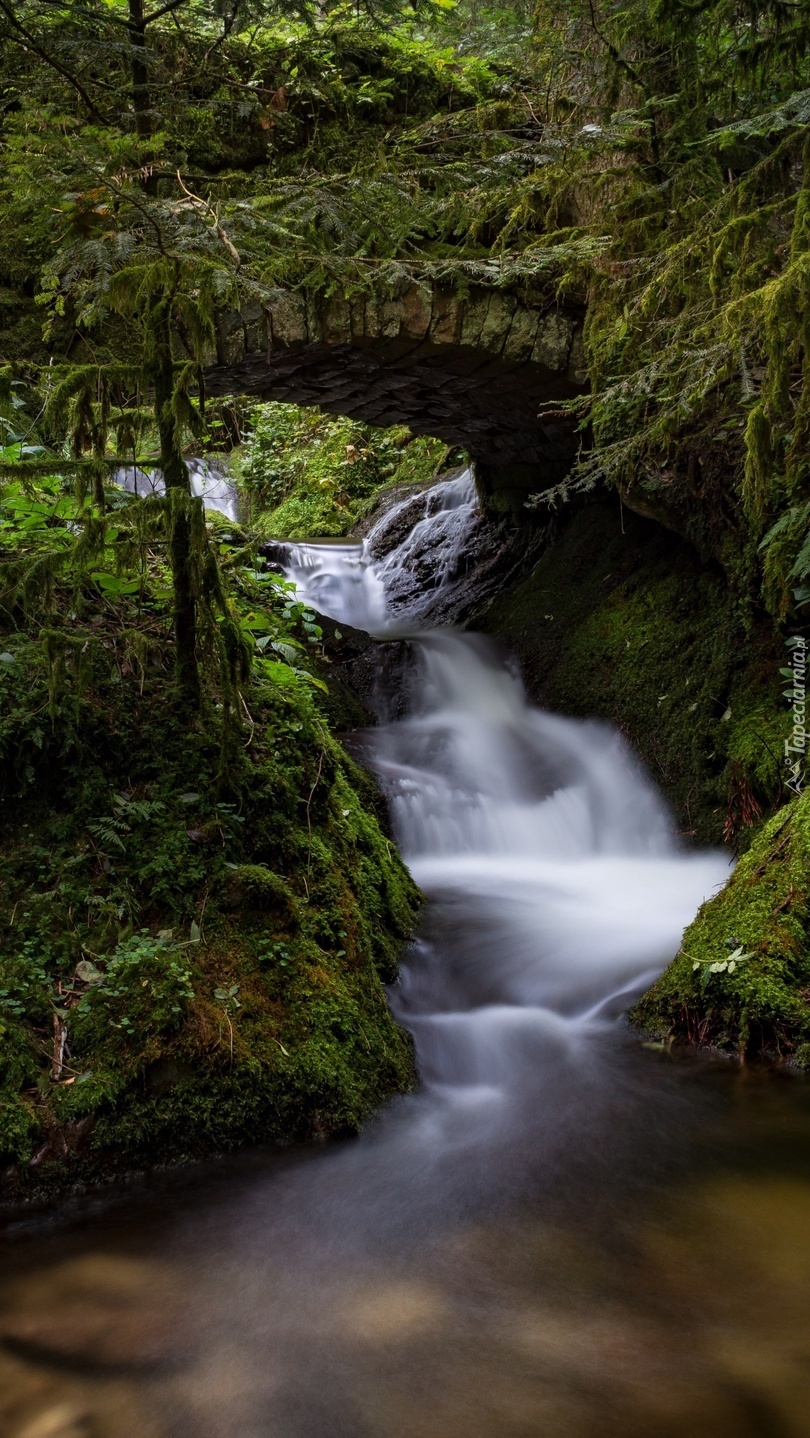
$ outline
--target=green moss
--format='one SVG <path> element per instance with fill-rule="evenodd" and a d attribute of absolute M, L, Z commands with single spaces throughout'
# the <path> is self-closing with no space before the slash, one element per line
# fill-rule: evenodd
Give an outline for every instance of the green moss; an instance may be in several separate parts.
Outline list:
<path fill-rule="evenodd" d="M 745 1055 L 792 1058 L 805 1065 L 810 1059 L 810 915 L 808 911 L 808 882 L 810 878 L 810 793 L 791 801 L 763 825 L 722 892 L 705 904 L 686 933 L 678 956 L 631 1014 L 632 1021 L 658 1034 Z"/>
<path fill-rule="evenodd" d="M 632 1013 L 633 1021 L 653 1033 L 732 1051 L 810 1062 L 810 944 L 807 901 L 810 870 L 810 795 L 794 800 L 765 821 L 761 818 L 784 800 L 781 756 L 789 722 L 779 670 L 783 663 L 778 637 L 750 628 L 722 576 L 677 537 L 636 516 L 597 501 L 566 517 L 531 575 L 492 606 L 485 623 L 516 647 L 533 697 L 566 713 L 607 718 L 623 731 L 679 813 L 685 831 L 704 843 L 730 839 L 744 854 L 724 891 L 704 906 L 685 936 L 680 954 Z M 738 948 L 747 958 L 731 959 Z"/>
<path fill-rule="evenodd" d="M 297 901 L 288 883 L 262 864 L 240 864 L 233 867 L 230 886 L 235 893 L 237 902 L 246 908 L 254 908 L 260 911 L 276 911 L 295 923 L 297 916 Z"/>
<path fill-rule="evenodd" d="M 312 409 L 303 409 L 291 404 L 269 403 L 254 406 L 249 417 L 250 431 L 235 460 L 236 473 L 250 510 L 252 527 L 261 538 L 294 539 L 345 536 L 363 514 L 372 509 L 381 490 L 430 481 L 448 452 L 441 440 L 414 438 L 405 427 L 382 430 L 344 418 L 334 419 Z"/>
<path fill-rule="evenodd" d="M 563 520 L 530 577 L 502 596 L 485 615 L 484 624 L 516 649 L 532 698 L 570 715 L 601 717 L 621 729 L 677 811 L 684 832 L 704 843 L 732 839 L 741 845 L 751 825 L 781 797 L 779 756 L 789 721 L 778 674 L 782 661 L 776 637 L 752 631 L 719 571 L 704 564 L 685 541 L 605 500 L 584 505 Z"/>
<path fill-rule="evenodd" d="M 221 727 L 213 712 L 191 728 L 175 710 L 159 662 L 142 676 L 99 669 L 63 687 L 48 718 L 48 674 L 42 648 L 17 641 L 15 670 L 1 677 L 0 741 L 6 796 L 0 843 L 0 1163 L 17 1165 L 12 1178 L 22 1192 L 143 1162 L 197 1155 L 245 1142 L 290 1140 L 355 1128 L 384 1098 L 408 1088 L 414 1078 L 410 1041 L 392 1020 L 382 985 L 396 976 L 399 953 L 415 922 L 419 895 L 380 824 L 376 787 L 335 742 L 307 676 L 286 669 L 282 686 L 260 670 L 249 694 L 252 727 L 231 735 L 227 784 L 222 775 Z"/>

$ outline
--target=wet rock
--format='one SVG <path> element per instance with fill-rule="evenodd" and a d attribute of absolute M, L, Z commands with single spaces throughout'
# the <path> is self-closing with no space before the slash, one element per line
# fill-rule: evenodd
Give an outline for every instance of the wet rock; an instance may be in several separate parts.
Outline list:
<path fill-rule="evenodd" d="M 323 648 L 330 666 L 323 671 L 333 702 L 341 696 L 334 691 L 339 688 L 359 706 L 355 714 L 344 702 L 342 714 L 332 714 L 339 727 L 347 730 L 376 725 L 381 715 L 385 718 L 398 717 L 404 710 L 407 679 L 412 667 L 411 649 L 407 641 L 379 641 L 362 631 L 319 614 L 319 622 L 323 630 Z"/>
<path fill-rule="evenodd" d="M 403 502 L 400 495 L 390 506 L 390 514 L 387 520 L 379 509 L 374 515 L 374 532 L 370 535 L 368 552 L 373 560 L 380 559 L 401 545 L 414 527 L 425 514 L 428 490 L 421 489 L 417 491 Z"/>
<path fill-rule="evenodd" d="M 28 1422 L 14 1434 L 14 1438 L 89 1438 L 92 1431 L 90 1415 L 86 1409 L 71 1403 L 61 1403 L 46 1410 Z"/>
<path fill-rule="evenodd" d="M 487 607 L 501 590 L 529 572 L 550 541 L 550 526 L 516 524 L 509 520 L 481 512 L 466 534 L 464 544 L 456 557 L 454 573 L 443 575 L 434 603 L 420 604 L 420 621 L 423 625 L 466 624 Z M 369 537 L 369 553 L 377 563 L 401 546 L 419 522 L 428 512 L 434 485 L 416 492 L 405 502 L 392 505 L 389 521 L 380 523 L 376 514 L 374 532 Z M 409 597 L 429 595 L 436 582 L 436 561 L 431 535 L 427 531 L 424 546 L 413 545 L 409 552 L 407 569 L 396 576 L 402 592 L 389 585 L 389 597 L 395 610 L 398 602 L 407 603 Z M 440 475 L 436 483 L 458 478 L 464 471 L 458 470 Z"/>
<path fill-rule="evenodd" d="M 171 1363 L 177 1352 L 177 1337 L 180 1314 L 176 1282 L 170 1272 L 154 1264 L 100 1254 L 92 1254 L 48 1268 L 14 1287 L 5 1295 L 0 1320 L 0 1337 L 6 1350 L 31 1361 L 66 1370 L 86 1373 L 158 1367 Z"/>
<path fill-rule="evenodd" d="M 374 647 L 374 641 L 366 631 L 354 628 L 343 622 L 339 623 L 329 616 L 319 615 L 318 621 L 322 629 L 322 640 L 323 650 L 330 662 L 339 665 L 348 663 L 370 652 Z"/>

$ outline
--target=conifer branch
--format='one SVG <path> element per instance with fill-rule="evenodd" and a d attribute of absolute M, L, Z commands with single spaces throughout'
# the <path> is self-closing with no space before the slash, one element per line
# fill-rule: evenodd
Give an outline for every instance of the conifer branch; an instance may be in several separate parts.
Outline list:
<path fill-rule="evenodd" d="M 0 11 L 23 39 L 17 43 L 26 45 L 48 66 L 62 76 L 76 91 L 85 103 L 92 118 L 100 124 L 105 124 L 104 119 L 86 90 L 77 77 L 58 60 L 44 49 L 30 32 L 17 18 L 5 0 L 0 0 Z"/>

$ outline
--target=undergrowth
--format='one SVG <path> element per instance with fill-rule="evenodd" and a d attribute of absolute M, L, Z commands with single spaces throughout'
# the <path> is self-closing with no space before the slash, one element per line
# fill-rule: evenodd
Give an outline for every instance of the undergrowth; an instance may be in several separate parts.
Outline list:
<path fill-rule="evenodd" d="M 116 527 L 91 572 L 76 566 L 73 503 L 60 481 L 43 479 L 22 495 L 17 480 L 7 487 L 0 543 L 16 558 L 16 598 L 8 594 L 0 664 L 0 781 L 4 795 L 0 844 L 0 1154 L 23 1192 L 54 1174 L 106 1172 L 115 1165 L 196 1154 L 246 1141 L 291 1139 L 355 1128 L 375 1105 L 412 1082 L 410 1045 L 389 1014 L 382 985 L 395 977 L 398 951 L 413 926 L 418 896 L 384 830 L 377 788 L 336 743 L 328 723 L 330 677 L 315 616 L 253 554 L 211 534 L 228 587 L 229 612 L 252 659 L 238 693 L 226 692 L 213 670 L 197 717 L 179 708 L 173 678 L 166 561 L 154 536 L 138 566 L 115 564 Z M 18 574 L 65 548 L 74 562 L 55 566 L 46 623 L 41 589 L 26 609 Z M 110 495 L 121 509 L 144 503 Z"/>
<path fill-rule="evenodd" d="M 376 503 L 381 492 L 395 492 L 401 487 L 429 482 L 448 458 L 447 446 L 437 439 L 412 437 L 406 427 L 381 430 L 346 418 L 334 418 L 290 404 L 270 403 L 251 408 L 244 419 L 246 438 L 234 455 L 233 470 L 246 502 L 246 521 L 251 533 L 261 538 L 304 539 L 345 535 Z"/>
<path fill-rule="evenodd" d="M 678 957 L 630 1014 L 633 1021 L 666 1041 L 678 1040 L 702 1047 L 710 1046 L 746 1058 L 789 1060 L 810 1067 L 810 912 L 808 908 L 808 875 L 810 871 L 810 794 L 795 798 L 763 825 L 723 891 L 704 905 L 684 936 Z"/>

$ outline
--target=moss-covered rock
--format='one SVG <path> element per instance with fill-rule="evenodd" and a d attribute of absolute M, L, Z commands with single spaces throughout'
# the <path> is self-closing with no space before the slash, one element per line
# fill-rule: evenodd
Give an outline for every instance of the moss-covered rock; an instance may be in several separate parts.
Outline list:
<path fill-rule="evenodd" d="M 410 1038 L 393 1022 L 382 985 L 396 977 L 398 956 L 414 925 L 420 897 L 383 828 L 385 809 L 371 777 L 359 769 L 331 735 L 323 706 L 329 700 L 306 677 L 288 669 L 275 683 L 273 664 L 249 689 L 250 721 L 228 735 L 228 768 L 223 769 L 221 719 L 213 709 L 193 724 L 175 709 L 160 663 L 139 677 L 102 664 L 63 686 L 48 714 L 48 675 L 41 645 L 16 639 L 14 667 L 0 677 L 0 757 L 6 796 L 0 838 L 0 1155 L 8 1191 L 26 1193 L 144 1163 L 179 1159 L 258 1140 L 281 1142 L 355 1129 L 376 1106 L 414 1081 Z"/>
<path fill-rule="evenodd" d="M 782 660 L 778 638 L 769 627 L 758 629 L 732 593 L 719 567 L 702 562 L 694 548 L 658 525 L 621 509 L 617 498 L 586 503 L 550 527 L 548 545 L 530 575 L 505 591 L 476 623 L 503 639 L 517 654 L 531 698 L 565 714 L 600 717 L 618 726 L 641 757 L 677 812 L 684 833 L 700 842 L 731 840 L 744 846 L 752 826 L 780 797 L 782 744 L 789 724 L 779 671 Z"/>
<path fill-rule="evenodd" d="M 719 568 L 703 563 L 695 550 L 654 523 L 619 510 L 618 501 L 588 503 L 549 528 L 545 550 L 529 576 L 504 592 L 487 611 L 483 622 L 517 653 L 532 698 L 568 714 L 606 718 L 622 730 L 678 813 L 684 833 L 699 842 L 729 841 L 745 853 L 726 888 L 706 905 L 686 934 L 678 957 L 632 1013 L 635 1023 L 656 1035 L 738 1054 L 759 1055 L 810 1065 L 810 939 L 807 901 L 810 871 L 810 795 L 782 807 L 785 774 L 781 760 L 790 718 L 783 694 L 781 641 L 768 623 L 760 626 L 738 602 Z"/>
<path fill-rule="evenodd" d="M 791 1058 L 803 1065 L 810 1065 L 810 819 L 810 794 L 803 794 L 778 811 L 762 827 L 722 892 L 705 903 L 684 937 L 679 955 L 631 1013 L 631 1020 L 662 1038 L 677 1038 L 698 1046 L 708 1045 L 740 1055 Z"/>

